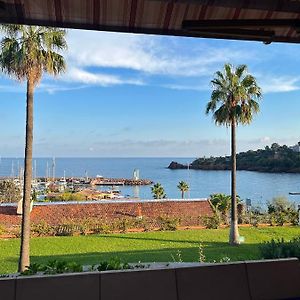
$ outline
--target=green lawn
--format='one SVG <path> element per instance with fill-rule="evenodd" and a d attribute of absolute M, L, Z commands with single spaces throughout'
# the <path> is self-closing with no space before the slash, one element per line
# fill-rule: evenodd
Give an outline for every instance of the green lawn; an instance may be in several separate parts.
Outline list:
<path fill-rule="evenodd" d="M 183 261 L 197 261 L 198 257 L 198 249 L 200 241 L 204 246 L 204 251 L 208 261 L 217 260 L 225 256 L 229 257 L 233 260 L 260 259 L 259 255 L 258 244 L 264 241 L 268 241 L 272 238 L 284 238 L 287 240 L 300 235 L 300 227 L 268 227 L 266 228 L 240 228 L 240 234 L 245 237 L 245 243 L 237 247 L 232 247 L 227 244 L 228 234 L 228 229 L 204 230 L 192 230 L 169 232 L 153 232 L 122 234 L 97 235 L 70 237 L 61 237 L 33 238 L 31 241 L 31 252 L 32 262 L 46 262 L 52 259 L 58 259 L 72 261 L 76 261 L 85 264 L 94 264 L 102 260 L 113 256 L 117 256 L 127 261 L 132 262 L 172 261 L 172 255 L 176 256 L 177 250 L 181 250 Z M 8 240 L 0 240 L 0 273 L 16 272 L 19 249 L 19 239 L 10 239 Z"/>

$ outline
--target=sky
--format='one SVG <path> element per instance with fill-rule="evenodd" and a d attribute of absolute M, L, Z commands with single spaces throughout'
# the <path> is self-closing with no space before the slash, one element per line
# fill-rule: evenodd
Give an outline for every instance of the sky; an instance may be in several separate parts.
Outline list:
<path fill-rule="evenodd" d="M 251 125 L 238 127 L 237 138 L 239 151 L 262 148 L 275 142 L 294 146 L 300 139 L 299 133 L 300 121 L 300 66 L 299 45 L 274 43 L 266 45 L 260 42 L 248 42 L 208 39 L 128 34 L 73 30 L 68 30 L 67 35 L 68 49 L 64 54 L 68 71 L 56 78 L 45 75 L 35 92 L 34 121 L 34 157 L 197 157 L 215 155 L 228 155 L 230 151 L 230 129 L 216 126 L 210 115 L 205 115 L 205 107 L 210 98 L 211 88 L 210 83 L 216 71 L 221 69 L 225 63 L 240 64 L 247 64 L 249 72 L 255 76 L 263 91 L 263 98 L 260 104 L 261 111 L 254 119 Z M 20 157 L 24 156 L 25 130 L 26 86 L 0 73 L 1 108 L 0 113 L 0 157 Z"/>

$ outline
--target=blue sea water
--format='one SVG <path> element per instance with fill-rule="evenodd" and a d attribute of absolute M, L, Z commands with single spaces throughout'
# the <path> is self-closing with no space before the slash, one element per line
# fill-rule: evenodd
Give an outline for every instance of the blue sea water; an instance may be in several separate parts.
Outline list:
<path fill-rule="evenodd" d="M 193 158 L 55 158 L 55 173 L 56 177 L 62 177 L 65 171 L 66 177 L 84 177 L 87 171 L 88 176 L 94 177 L 97 175 L 101 175 L 105 177 L 132 178 L 134 169 L 139 169 L 140 173 L 140 178 L 149 179 L 155 182 L 159 182 L 164 186 L 166 193 L 169 198 L 180 198 L 180 193 L 177 188 L 178 182 L 182 180 L 188 182 L 190 189 L 188 196 L 192 198 L 198 198 L 207 197 L 213 193 L 230 193 L 230 171 L 172 170 L 166 168 L 172 160 L 183 163 L 193 162 Z M 300 174 L 270 173 L 264 173 L 244 171 L 237 171 L 237 191 L 242 199 L 250 198 L 255 205 L 263 206 L 266 202 L 276 196 L 285 196 L 295 202 L 300 204 L 300 196 L 290 196 L 288 192 L 300 192 Z M 23 164 L 23 159 L 19 158 L 2 158 L 0 161 L 0 176 L 6 176 L 17 175 L 19 169 Z M 141 187 L 119 187 L 123 195 L 138 196 L 144 199 L 151 199 L 151 186 L 143 186 Z M 52 158 L 35 158 L 36 172 L 37 176 L 45 176 L 48 162 L 48 174 L 52 169 Z"/>

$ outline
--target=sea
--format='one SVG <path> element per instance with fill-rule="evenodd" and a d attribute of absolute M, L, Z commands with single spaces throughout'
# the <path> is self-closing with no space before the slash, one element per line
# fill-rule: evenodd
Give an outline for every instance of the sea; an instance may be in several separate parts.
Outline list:
<path fill-rule="evenodd" d="M 181 194 L 177 187 L 179 181 L 186 181 L 190 187 L 189 192 L 185 196 L 189 198 L 205 198 L 214 193 L 221 193 L 230 194 L 230 171 L 180 170 L 171 170 L 167 168 L 171 161 L 176 161 L 180 163 L 191 163 L 195 158 L 177 158 L 173 157 L 167 158 L 56 158 L 33 158 L 33 174 L 38 177 L 52 176 L 53 164 L 55 167 L 55 176 L 60 177 L 64 176 L 69 177 L 94 177 L 98 176 L 117 178 L 132 178 L 134 170 L 139 170 L 139 175 L 141 179 L 149 179 L 156 183 L 160 183 L 164 188 L 168 198 L 180 198 Z M 300 174 L 276 173 L 266 173 L 247 171 L 237 171 L 237 193 L 243 200 L 250 199 L 253 206 L 265 207 L 266 203 L 274 197 L 281 196 L 285 196 L 298 205 L 300 202 L 300 196 L 289 195 L 289 192 L 300 192 Z M 0 158 L 0 176 L 17 176 L 24 160 L 21 158 Z M 119 187 L 122 194 L 127 197 L 138 197 L 142 199 L 152 199 L 151 186 L 140 186 L 138 187 L 124 186 Z"/>

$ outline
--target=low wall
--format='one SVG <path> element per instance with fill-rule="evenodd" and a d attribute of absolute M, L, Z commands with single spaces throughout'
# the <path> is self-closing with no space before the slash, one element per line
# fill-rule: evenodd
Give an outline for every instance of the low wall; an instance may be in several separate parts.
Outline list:
<path fill-rule="evenodd" d="M 295 259 L 285 259 L 287 260 L 260 261 L 220 264 L 210 264 L 197 267 L 179 268 L 170 268 L 155 270 L 123 271 L 112 271 L 97 273 L 68 274 L 52 276 L 21 277 L 13 279 L 0 279 L 1 299 L 10 300 L 61 300 L 80 300 L 84 299 L 95 300 L 138 300 L 142 299 L 149 300 L 196 300 L 200 299 L 221 300 L 291 299 L 300 299 L 300 289 L 299 280 L 300 274 L 299 261 Z"/>
<path fill-rule="evenodd" d="M 63 203 L 57 204 L 52 203 L 34 206 L 31 215 L 31 219 L 33 223 L 38 223 L 41 221 L 45 221 L 49 224 L 54 225 L 60 224 L 67 219 L 74 219 L 95 218 L 107 220 L 111 220 L 141 216 L 145 217 L 154 218 L 162 216 L 169 217 L 174 217 L 190 219 L 195 219 L 204 216 L 210 216 L 213 212 L 209 202 L 205 199 L 196 199 L 192 200 L 154 200 L 132 201 L 106 201 L 82 203 Z M 19 225 L 21 221 L 21 216 L 16 215 L 16 206 L 0 206 L 0 223 L 7 226 L 12 225 Z"/>

